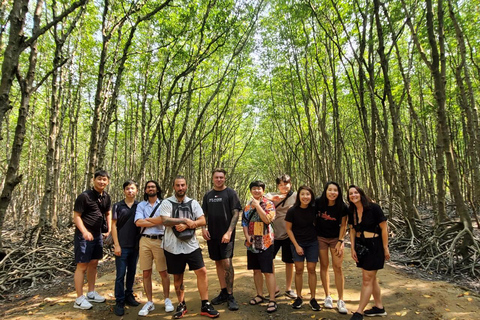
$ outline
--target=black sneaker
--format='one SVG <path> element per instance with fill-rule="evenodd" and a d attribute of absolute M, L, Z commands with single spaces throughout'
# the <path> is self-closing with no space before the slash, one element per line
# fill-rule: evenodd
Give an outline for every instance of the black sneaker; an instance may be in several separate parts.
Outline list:
<path fill-rule="evenodd" d="M 318 303 L 315 298 L 314 298 L 310 300 L 309 304 L 312 310 L 315 311 L 320 311 L 321 309 L 320 305 Z"/>
<path fill-rule="evenodd" d="M 383 308 L 381 309 L 375 306 L 370 309 L 364 311 L 364 315 L 367 316 L 371 317 L 372 316 L 385 316 L 388 314 L 385 312 L 385 308 Z"/>
<path fill-rule="evenodd" d="M 234 311 L 238 310 L 239 308 L 239 306 L 236 301 L 233 295 L 234 294 L 230 295 L 229 296 L 227 300 L 227 305 L 229 310 Z"/>
<path fill-rule="evenodd" d="M 183 303 L 179 303 L 176 309 L 176 311 L 173 315 L 173 319 L 179 319 L 183 317 L 187 312 L 187 308 L 185 302 L 181 302 Z"/>
<path fill-rule="evenodd" d="M 135 307 L 140 305 L 141 304 L 137 301 L 136 301 L 134 296 L 132 295 L 128 295 L 125 299 L 125 304 L 127 304 L 127 305 Z"/>
<path fill-rule="evenodd" d="M 299 297 L 297 297 L 292 305 L 292 308 L 296 309 L 300 309 L 303 303 L 303 300 Z"/>
<path fill-rule="evenodd" d="M 114 308 L 114 314 L 118 316 L 123 316 L 125 312 L 124 305 L 124 303 L 118 302 L 117 302 Z"/>
<path fill-rule="evenodd" d="M 350 319 L 351 320 L 363 320 L 363 315 L 357 312 L 355 312 Z"/>
<path fill-rule="evenodd" d="M 215 310 L 212 304 L 208 302 L 206 302 L 204 306 L 202 306 L 200 315 L 205 316 L 212 318 L 216 318 L 220 316 L 219 312 Z"/>
<path fill-rule="evenodd" d="M 228 293 L 226 294 L 223 289 L 217 297 L 216 297 L 211 300 L 211 304 L 215 305 L 219 305 L 223 303 L 227 302 L 228 298 Z"/>

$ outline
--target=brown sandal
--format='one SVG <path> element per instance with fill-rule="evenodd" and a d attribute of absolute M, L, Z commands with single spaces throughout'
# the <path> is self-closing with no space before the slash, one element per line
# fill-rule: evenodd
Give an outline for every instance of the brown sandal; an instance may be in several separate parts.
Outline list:
<path fill-rule="evenodd" d="M 278 307 L 277 303 L 275 302 L 277 301 L 271 301 L 271 299 L 268 303 L 267 308 L 267 313 L 272 313 L 277 311 Z"/>
<path fill-rule="evenodd" d="M 250 300 L 249 304 L 251 305 L 255 305 L 263 303 L 265 299 L 262 296 L 258 295 L 256 296 Z"/>

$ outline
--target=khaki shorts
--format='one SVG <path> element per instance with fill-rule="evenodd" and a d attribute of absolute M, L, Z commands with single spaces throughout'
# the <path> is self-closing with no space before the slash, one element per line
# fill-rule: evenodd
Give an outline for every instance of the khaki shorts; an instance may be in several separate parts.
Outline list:
<path fill-rule="evenodd" d="M 333 250 L 338 242 L 339 238 L 331 238 L 317 237 L 319 245 L 319 249 L 322 250 L 326 250 L 331 247 Z"/>
<path fill-rule="evenodd" d="M 161 248 L 162 240 L 160 239 L 152 239 L 141 236 L 139 246 L 139 261 L 141 270 L 148 270 L 152 269 L 153 265 L 153 261 L 155 261 L 156 268 L 159 273 L 167 269 L 166 261 L 163 249 Z"/>

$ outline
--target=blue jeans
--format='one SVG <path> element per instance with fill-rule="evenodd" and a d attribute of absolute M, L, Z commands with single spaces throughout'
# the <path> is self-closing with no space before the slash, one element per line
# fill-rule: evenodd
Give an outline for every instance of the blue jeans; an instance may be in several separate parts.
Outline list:
<path fill-rule="evenodd" d="M 138 261 L 138 249 L 134 248 L 121 248 L 121 256 L 115 256 L 116 269 L 115 292 L 116 303 L 124 303 L 126 296 L 133 295 L 133 286 L 135 277 L 137 261 Z M 125 274 L 126 276 L 126 289 L 124 286 Z"/>

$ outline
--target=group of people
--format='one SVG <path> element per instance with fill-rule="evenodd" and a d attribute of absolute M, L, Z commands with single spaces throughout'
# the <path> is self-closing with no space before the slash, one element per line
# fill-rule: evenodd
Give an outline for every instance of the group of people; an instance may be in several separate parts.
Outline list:
<path fill-rule="evenodd" d="M 125 305 L 140 306 L 133 294 L 133 286 L 138 259 L 143 275 L 143 287 L 148 300 L 137 314 L 144 317 L 155 309 L 152 290 L 152 270 L 154 261 L 161 278 L 166 312 L 173 312 L 173 319 L 182 318 L 188 310 L 185 301 L 184 275 L 186 264 L 195 273 L 201 301 L 201 315 L 215 318 L 220 315 L 213 305 L 227 304 L 228 310 L 237 311 L 239 307 L 233 295 L 234 271 L 232 262 L 235 240 L 235 228 L 240 217 L 247 251 L 247 268 L 253 271 L 256 294 L 249 302 L 250 306 L 268 302 L 266 312 L 271 313 L 278 310 L 276 298 L 283 294 L 293 299 L 292 308 L 299 309 L 303 303 L 302 289 L 304 269 L 306 261 L 310 299 L 308 304 L 313 311 L 322 310 L 316 298 L 317 277 L 316 266 L 320 260 L 320 277 L 325 296 L 323 308 L 333 308 L 328 268 L 330 251 L 338 297 L 336 306 L 339 313 L 348 314 L 344 299 L 344 278 L 342 268 L 344 253 L 344 239 L 349 225 L 352 258 L 362 270 L 362 285 L 359 304 L 351 319 L 358 320 L 366 316 L 386 316 L 376 275 L 389 257 L 386 217 L 380 207 L 369 199 L 361 188 L 351 185 L 347 191 L 348 206 L 344 203 L 340 185 L 329 181 L 318 199 L 311 187 L 301 186 L 296 193 L 291 190 L 291 177 L 285 174 L 276 177 L 278 192 L 265 194 L 265 184 L 261 181 L 253 181 L 249 186 L 251 198 L 243 209 L 237 193 L 226 185 L 226 171 L 219 168 L 212 172 L 213 188 L 204 194 L 202 205 L 187 196 L 187 183 L 185 177 L 177 176 L 173 182 L 174 195 L 162 200 L 162 191 L 157 181 L 151 180 L 145 184 L 143 202 L 137 202 L 138 184 L 130 179 L 123 184 L 124 199 L 112 206 L 110 197 L 105 190 L 109 182 L 108 172 L 101 170 L 96 172 L 93 181 L 93 188 L 84 192 L 76 199 L 74 208 L 75 236 L 75 259 L 77 266 L 74 277 L 77 296 L 73 307 L 81 309 L 92 309 L 92 302 L 104 302 L 105 298 L 95 291 L 97 262 L 102 258 L 103 237 L 111 231 L 116 264 L 115 299 L 114 313 L 119 316 L 125 313 Z M 221 289 L 218 295 L 209 302 L 207 272 L 195 231 L 199 226 L 207 243 L 209 256 L 214 261 Z M 285 292 L 282 293 L 276 282 L 274 259 L 282 248 L 281 261 L 285 264 Z M 170 298 L 170 278 L 172 274 L 178 303 L 175 309 Z M 87 273 L 88 293 L 83 295 L 84 274 Z M 373 294 L 375 305 L 370 309 L 364 310 Z M 263 294 L 263 277 L 268 291 L 268 299 Z M 291 287 L 295 278 L 295 292 Z"/>

